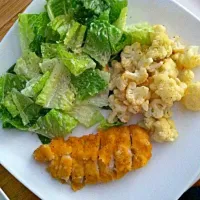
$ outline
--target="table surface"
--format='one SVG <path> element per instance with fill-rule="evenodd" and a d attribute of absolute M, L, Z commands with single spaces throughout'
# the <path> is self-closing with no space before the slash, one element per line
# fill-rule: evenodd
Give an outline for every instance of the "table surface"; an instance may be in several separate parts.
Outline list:
<path fill-rule="evenodd" d="M 25 8 L 29 5 L 32 0 L 0 0 L 0 42 L 9 29 L 17 19 L 19 13 L 23 12 Z M 0 165 L 0 186 L 11 200 L 40 200 L 35 195 L 24 186 L 16 179 L 4 168 Z M 200 4 L 196 5 L 198 0 L 176 0 L 184 4 L 190 9 L 193 9 L 195 14 L 198 14 L 197 9 L 198 6 L 199 6 L 200 9 Z M 194 185 L 196 186 L 200 186 L 200 181 L 199 181 Z M 193 4 L 191 4 L 191 1 L 193 1 Z M 194 5 L 195 2 L 195 7 Z"/>

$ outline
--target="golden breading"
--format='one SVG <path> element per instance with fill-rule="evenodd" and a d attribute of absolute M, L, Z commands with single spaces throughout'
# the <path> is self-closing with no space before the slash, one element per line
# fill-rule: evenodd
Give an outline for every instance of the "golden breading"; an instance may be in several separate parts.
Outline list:
<path fill-rule="evenodd" d="M 126 127 L 115 127 L 99 133 L 85 136 L 79 138 L 75 137 L 71 137 L 66 141 L 61 138 L 53 139 L 49 145 L 41 145 L 34 153 L 35 160 L 42 162 L 48 162 L 50 163 L 47 169 L 52 176 L 62 182 L 70 183 L 73 190 L 76 191 L 88 184 L 103 183 L 115 180 L 121 178 L 130 171 L 140 168 L 147 164 L 147 163 L 151 157 L 152 146 L 151 146 L 149 137 L 146 131 L 138 126 L 128 126 Z"/>
<path fill-rule="evenodd" d="M 54 153 L 52 151 L 51 147 L 48 145 L 42 145 L 37 149 L 35 150 L 34 154 L 35 160 L 39 161 L 40 162 L 47 162 L 53 160 L 55 157 Z"/>
<path fill-rule="evenodd" d="M 132 125 L 132 126 L 129 127 L 132 140 L 132 144 L 131 148 L 133 156 L 133 161 L 132 159 L 133 166 L 132 164 L 132 169 L 135 170 L 144 166 L 145 166 L 151 157 L 152 155 L 151 153 L 152 149 L 152 145 L 151 145 L 149 136 L 145 130 L 137 126 Z"/>
<path fill-rule="evenodd" d="M 72 170 L 71 177 L 72 187 L 74 191 L 81 189 L 84 185 L 84 162 L 82 158 L 83 158 L 84 148 L 84 139 L 82 138 L 71 137 L 70 139 L 69 137 L 70 144 L 71 142 L 72 150 L 71 156 L 72 158 Z"/>
<path fill-rule="evenodd" d="M 83 156 L 85 167 L 85 184 L 94 184 L 99 182 L 99 170 L 97 161 L 98 157 L 99 147 L 100 143 L 100 139 L 99 135 L 93 135 L 91 134 L 87 136 L 82 137 L 84 138 L 84 156 Z"/>
<path fill-rule="evenodd" d="M 108 182 L 113 180 L 115 176 L 114 169 L 114 151 L 116 143 L 116 135 L 113 131 L 113 129 L 109 129 L 103 132 L 99 132 L 100 138 L 100 145 L 99 156 L 99 160 L 98 165 L 99 163 L 100 178 L 101 182 Z"/>
<path fill-rule="evenodd" d="M 115 162 L 116 178 L 118 179 L 122 177 L 128 172 L 132 170 L 132 158 L 131 145 L 130 132 L 129 127 L 119 127 L 112 129 L 115 134 L 116 134 L 116 147 L 114 151 L 114 158 Z"/>

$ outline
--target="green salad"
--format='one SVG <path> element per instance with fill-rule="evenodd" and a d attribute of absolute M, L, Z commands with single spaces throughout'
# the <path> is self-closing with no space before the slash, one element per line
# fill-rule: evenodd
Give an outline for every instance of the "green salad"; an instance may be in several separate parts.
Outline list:
<path fill-rule="evenodd" d="M 0 117 L 2 122 L 3 128 L 16 128 L 20 130 L 34 132 L 40 135 L 40 139 L 45 142 L 50 138 L 67 136 L 79 123 L 88 128 L 96 124 L 100 124 L 99 127 L 103 129 L 112 126 L 122 125 L 121 123 L 109 124 L 101 113 L 101 108 L 108 108 L 108 100 L 109 92 L 108 87 L 110 76 L 108 66 L 112 58 L 116 58 L 125 46 L 131 44 L 136 40 L 146 40 L 148 43 L 148 25 L 131 27 L 129 29 L 125 29 L 127 13 L 127 0 L 47 0 L 45 7 L 45 11 L 38 14 L 19 14 L 19 32 L 22 55 L 10 69 L 0 79 Z"/>

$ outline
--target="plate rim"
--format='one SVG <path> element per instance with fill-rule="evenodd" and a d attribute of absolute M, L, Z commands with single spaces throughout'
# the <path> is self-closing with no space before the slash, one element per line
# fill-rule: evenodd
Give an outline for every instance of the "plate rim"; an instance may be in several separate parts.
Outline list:
<path fill-rule="evenodd" d="M 36 189 L 31 187 L 27 182 L 26 184 L 26 180 L 17 175 L 10 166 L 3 163 L 2 160 L 4 160 L 0 158 L 0 164 L 12 175 L 21 183 L 38 197 L 41 199 L 43 199 L 43 195 Z M 176 199 L 179 199 L 185 191 L 193 185 L 197 178 L 198 177 L 200 177 L 200 165 L 199 168 L 194 174 L 188 182 L 187 185 L 185 182 L 183 189 L 178 192 L 177 193 Z M 171 2 L 175 4 L 181 9 L 185 12 L 186 12 L 199 22 L 200 25 L 200 18 L 190 10 L 184 6 L 179 2 L 178 2 L 175 0 L 168 0 Z M 0 44 L 1 45 L 3 44 L 7 37 L 9 37 L 11 33 L 14 28 L 14 27 L 18 25 L 18 19 L 17 19 L 12 26 L 8 31 L 1 41 Z M 32 1 L 22 13 L 26 13 L 30 8 L 34 2 L 34 0 L 32 0 Z"/>

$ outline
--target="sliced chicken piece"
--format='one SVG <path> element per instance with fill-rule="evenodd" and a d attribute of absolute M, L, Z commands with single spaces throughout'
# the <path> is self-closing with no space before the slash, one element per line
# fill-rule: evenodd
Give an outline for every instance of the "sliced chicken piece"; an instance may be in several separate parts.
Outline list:
<path fill-rule="evenodd" d="M 116 147 L 114 151 L 115 168 L 116 172 L 116 179 L 118 179 L 122 177 L 128 172 L 132 170 L 132 160 L 131 143 L 130 132 L 129 127 L 118 127 L 111 130 L 117 135 L 116 136 Z"/>
<path fill-rule="evenodd" d="M 84 156 L 83 158 L 85 166 L 85 184 L 94 184 L 99 182 L 99 170 L 97 161 L 98 157 L 99 148 L 100 144 L 100 138 L 98 134 L 96 135 L 91 134 L 87 136 L 82 137 L 84 138 Z"/>
<path fill-rule="evenodd" d="M 133 170 L 139 169 L 147 164 L 152 155 L 152 145 L 151 145 L 149 136 L 146 131 L 142 128 L 138 126 L 132 125 L 133 126 L 129 126 L 131 136 L 132 140 L 132 144 L 131 148 L 133 156 L 133 160 L 132 161 L 133 165 L 132 166 Z"/>
<path fill-rule="evenodd" d="M 108 182 L 114 180 L 115 176 L 114 167 L 114 151 L 116 144 L 116 135 L 114 129 L 109 129 L 103 132 L 99 132 L 100 138 L 100 145 L 99 156 L 99 160 L 98 164 L 99 164 L 100 177 L 100 181 L 103 182 Z"/>
<path fill-rule="evenodd" d="M 71 144 L 72 148 L 72 155 L 71 153 L 72 161 L 72 166 L 71 181 L 71 185 L 73 190 L 75 191 L 81 189 L 83 186 L 84 188 L 84 162 L 83 158 L 84 154 L 84 140 L 83 136 L 82 138 L 70 137 L 69 140 Z"/>
<path fill-rule="evenodd" d="M 52 151 L 51 147 L 48 145 L 42 145 L 37 149 L 35 150 L 34 155 L 35 160 L 39 161 L 40 162 L 48 162 L 54 159 L 55 157 L 55 155 Z"/>

